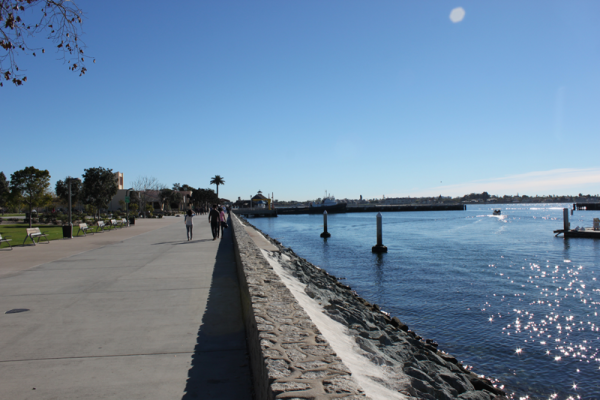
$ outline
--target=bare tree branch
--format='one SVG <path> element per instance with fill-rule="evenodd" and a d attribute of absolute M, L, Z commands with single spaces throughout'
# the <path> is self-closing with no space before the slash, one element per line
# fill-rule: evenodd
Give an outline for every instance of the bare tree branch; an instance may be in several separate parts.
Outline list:
<path fill-rule="evenodd" d="M 4 86 L 1 80 L 10 81 L 18 87 L 27 81 L 27 76 L 20 72 L 16 56 L 23 55 L 37 56 L 37 53 L 45 54 L 45 47 L 30 47 L 29 43 L 37 36 L 43 35 L 56 46 L 56 50 L 63 62 L 69 65 L 70 70 L 76 72 L 81 76 L 87 71 L 85 64 L 87 56 L 84 51 L 85 45 L 81 38 L 82 34 L 83 12 L 72 0 L 0 0 L 0 86 Z"/>
<path fill-rule="evenodd" d="M 166 188 L 166 186 L 158 181 L 158 179 L 154 177 L 140 176 L 131 184 L 137 194 L 141 203 L 141 208 L 145 213 L 146 204 L 155 201 L 160 201 L 159 191 Z"/>

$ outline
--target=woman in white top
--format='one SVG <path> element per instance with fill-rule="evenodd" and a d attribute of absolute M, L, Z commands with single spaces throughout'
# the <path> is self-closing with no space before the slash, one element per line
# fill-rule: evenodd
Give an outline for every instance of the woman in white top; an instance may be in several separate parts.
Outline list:
<path fill-rule="evenodd" d="M 187 210 L 187 212 L 184 218 L 184 222 L 186 227 L 188 241 L 192 240 L 193 232 L 193 217 L 192 212 L 191 210 Z"/>

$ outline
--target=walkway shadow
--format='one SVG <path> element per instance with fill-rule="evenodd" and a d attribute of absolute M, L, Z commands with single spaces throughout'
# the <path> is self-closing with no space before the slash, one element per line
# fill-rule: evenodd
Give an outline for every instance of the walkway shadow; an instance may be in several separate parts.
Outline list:
<path fill-rule="evenodd" d="M 239 284 L 237 277 L 231 229 L 226 229 L 217 251 L 209 294 L 205 312 L 198 333 L 197 341 L 192 358 L 192 366 L 188 373 L 188 377 L 184 395 L 181 400 L 202 399 L 209 399 L 213 400 L 222 399 L 251 400 L 253 396 L 249 358 L 247 348 L 241 305 Z"/>
<path fill-rule="evenodd" d="M 212 241 L 212 239 L 198 239 L 200 240 L 182 241 L 172 244 L 175 245 L 180 245 L 193 244 L 197 243 L 204 242 Z"/>
<path fill-rule="evenodd" d="M 189 241 L 185 240 L 172 241 L 155 243 L 151 244 L 152 245 L 156 245 L 171 244 L 173 245 L 190 244 L 203 242 L 212 241 L 212 239 L 200 239 L 198 240 L 193 240 Z"/>

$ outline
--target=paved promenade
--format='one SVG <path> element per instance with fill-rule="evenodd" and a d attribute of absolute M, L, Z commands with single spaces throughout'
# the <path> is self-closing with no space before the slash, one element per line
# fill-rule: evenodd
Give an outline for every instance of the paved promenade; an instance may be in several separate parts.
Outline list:
<path fill-rule="evenodd" d="M 160 220 L 140 220 L 132 227 L 78 239 L 54 241 L 49 244 L 0 252 L 0 399 L 251 399 L 251 383 L 231 233 L 229 229 L 222 240 L 213 241 L 205 215 L 195 218 L 194 241 L 187 242 L 182 218 L 171 217 Z M 31 311 L 15 314 L 5 314 L 9 309 L 26 308 Z"/>

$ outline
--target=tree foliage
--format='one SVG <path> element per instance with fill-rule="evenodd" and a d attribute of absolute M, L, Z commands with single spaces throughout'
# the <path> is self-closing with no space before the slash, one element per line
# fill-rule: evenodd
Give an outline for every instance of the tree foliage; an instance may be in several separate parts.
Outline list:
<path fill-rule="evenodd" d="M 178 191 L 166 188 L 160 191 L 159 194 L 160 198 L 160 202 L 164 209 L 171 209 L 171 204 L 177 203 L 178 205 L 182 200 L 182 195 Z"/>
<path fill-rule="evenodd" d="M 10 191 L 9 188 L 9 184 L 4 173 L 0 170 L 0 208 L 4 208 L 8 202 L 9 198 Z"/>
<path fill-rule="evenodd" d="M 28 55 L 35 56 L 45 53 L 45 48 L 30 47 L 30 43 L 38 36 L 44 36 L 52 45 L 71 71 L 78 72 L 81 77 L 87 70 L 85 64 L 86 60 L 85 45 L 81 39 L 82 34 L 83 12 L 72 0 L 0 0 L 0 85 L 4 85 L 1 80 L 10 81 L 18 86 L 27 81 L 27 76 L 21 73 L 16 60 L 18 55 Z"/>
<path fill-rule="evenodd" d="M 178 191 L 191 191 L 195 189 L 191 186 L 187 184 L 174 183 L 173 186 L 173 190 Z"/>
<path fill-rule="evenodd" d="M 71 198 L 72 204 L 76 204 L 78 202 L 82 200 L 83 188 L 82 183 L 80 179 L 67 176 L 64 181 L 60 180 L 56 183 L 55 187 L 56 195 L 61 199 L 64 204 L 68 204 L 69 200 L 69 179 L 71 182 Z"/>
<path fill-rule="evenodd" d="M 203 189 L 199 188 L 192 191 L 191 202 L 195 206 L 207 207 L 209 204 L 213 204 L 218 202 L 218 197 L 215 192 L 211 189 Z"/>
<path fill-rule="evenodd" d="M 40 170 L 31 166 L 15 172 L 11 176 L 10 186 L 11 194 L 15 200 L 20 197 L 28 206 L 29 212 L 31 216 L 32 208 L 46 205 L 52 201 L 52 197 L 48 190 L 50 183 L 50 174 L 48 170 Z M 29 218 L 29 226 L 32 226 L 31 218 Z"/>
<path fill-rule="evenodd" d="M 211 179 L 210 184 L 215 184 L 217 188 L 216 193 L 218 199 L 219 188 L 219 185 L 224 185 L 225 183 L 224 179 L 220 175 L 216 175 L 212 178 Z"/>
<path fill-rule="evenodd" d="M 86 169 L 83 175 L 84 180 L 82 185 L 83 191 L 83 198 L 85 203 L 94 205 L 97 209 L 99 214 L 101 208 L 106 208 L 111 199 L 117 194 L 117 183 L 111 169 L 99 167 Z"/>

